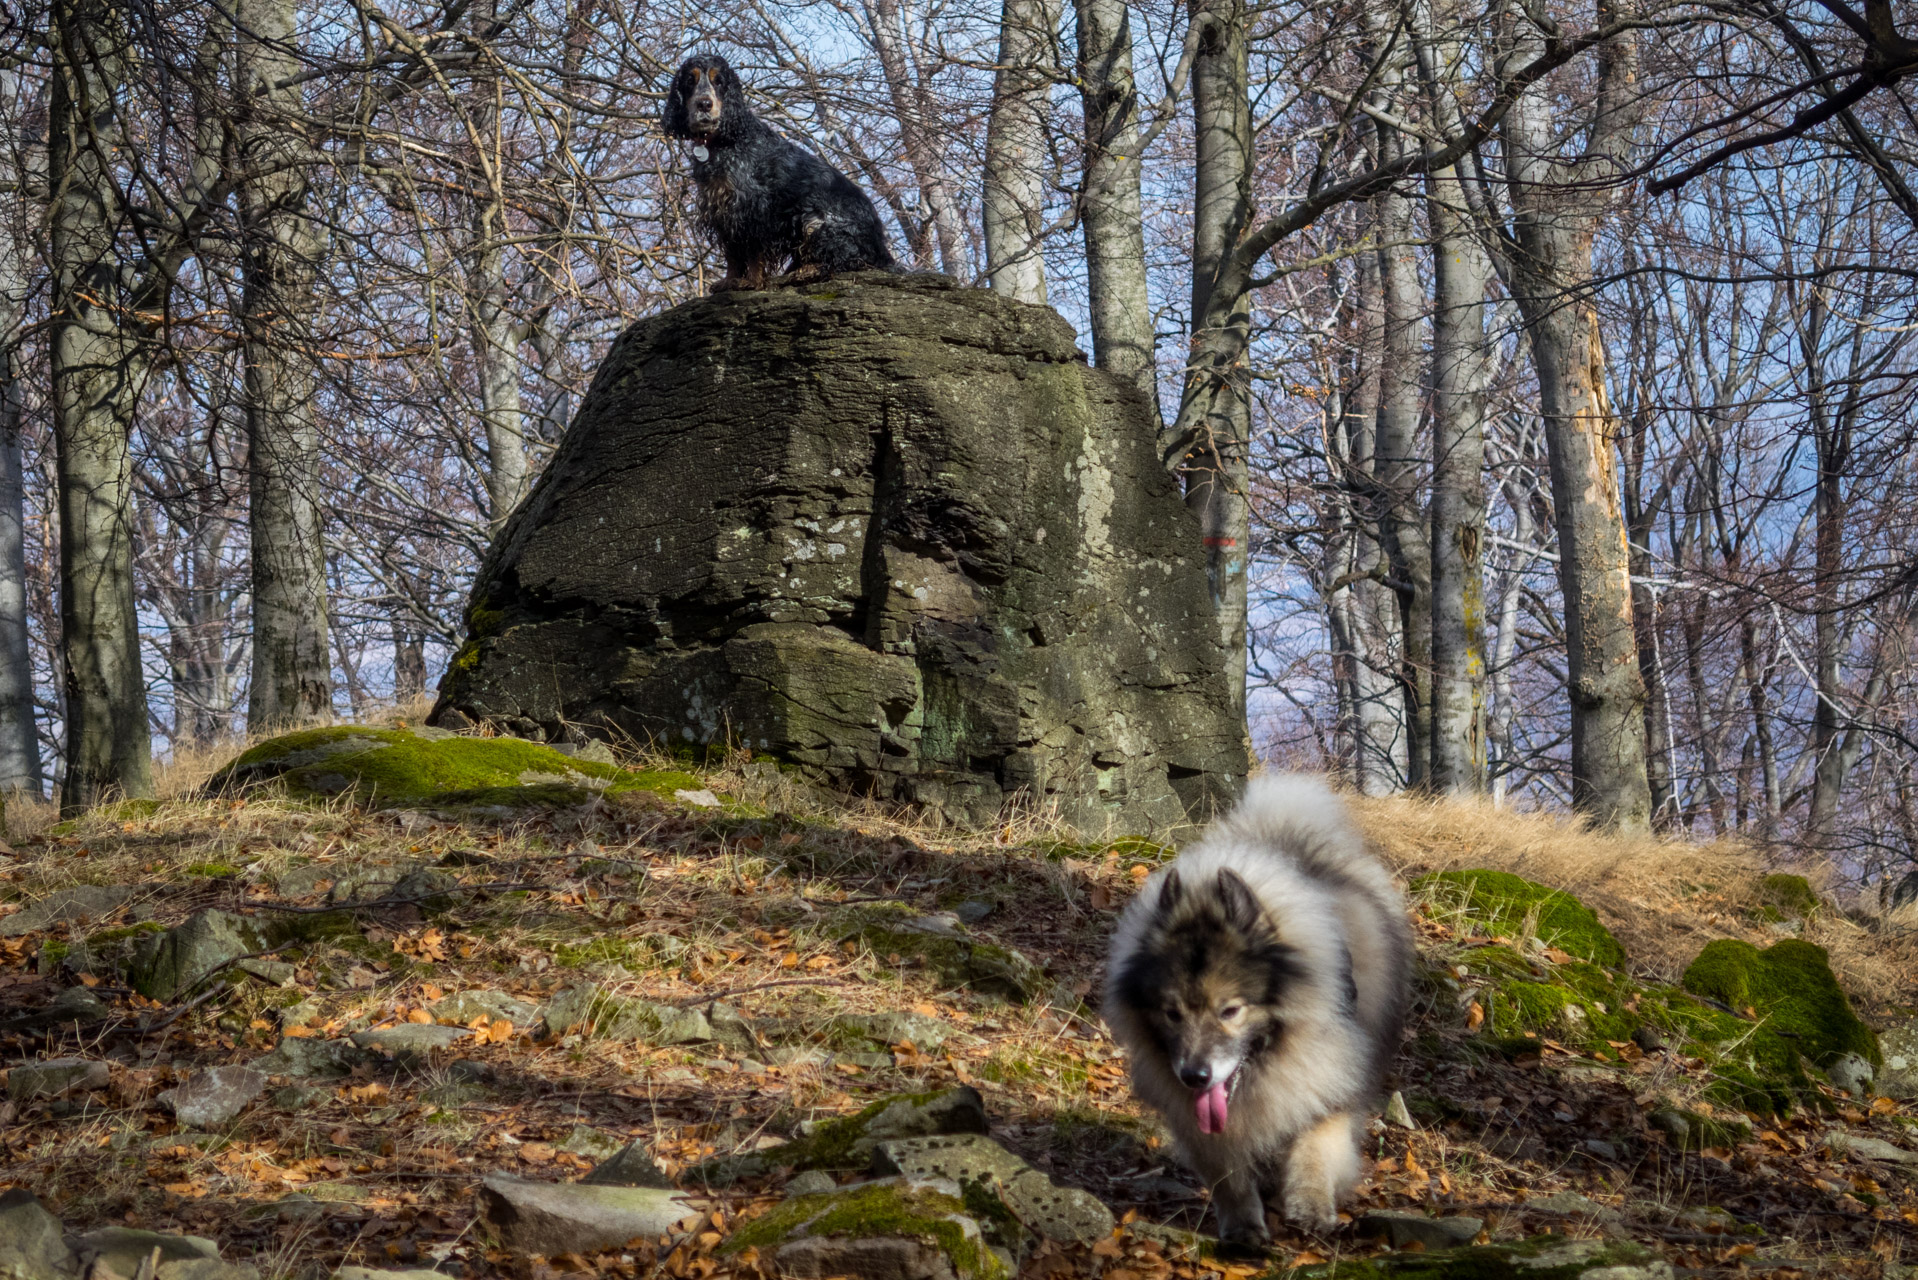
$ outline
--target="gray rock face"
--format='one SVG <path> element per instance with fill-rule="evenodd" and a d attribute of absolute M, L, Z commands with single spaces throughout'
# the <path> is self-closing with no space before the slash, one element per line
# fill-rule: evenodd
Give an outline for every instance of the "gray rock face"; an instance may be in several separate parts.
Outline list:
<path fill-rule="evenodd" d="M 102 920 L 112 915 L 132 897 L 134 889 L 128 886 L 77 885 L 55 891 L 18 912 L 0 919 L 0 937 L 20 936 L 61 922 Z"/>
<path fill-rule="evenodd" d="M 62 1236 L 61 1224 L 28 1190 L 16 1188 L 0 1194 L 0 1280 L 60 1280 L 78 1275 L 77 1262 Z"/>
<path fill-rule="evenodd" d="M 171 1001 L 221 965 L 242 956 L 265 950 L 270 946 L 263 931 L 251 919 L 220 910 L 204 910 L 170 930 L 144 938 L 135 951 L 128 973 L 129 984 L 142 994 L 156 1000 Z"/>
<path fill-rule="evenodd" d="M 12 1067 L 8 1075 L 8 1096 L 15 1101 L 24 1101 L 44 1097 L 59 1097 L 71 1092 L 82 1092 L 106 1087 L 110 1078 L 109 1065 L 103 1061 L 68 1057 L 24 1063 Z"/>
<path fill-rule="evenodd" d="M 553 1256 L 570 1251 L 583 1252 L 617 1247 L 637 1238 L 656 1238 L 693 1212 L 683 1197 L 671 1191 L 653 1188 L 528 1182 L 504 1174 L 484 1178 L 479 1195 L 481 1215 L 506 1248 L 516 1253 Z"/>
<path fill-rule="evenodd" d="M 1850 1134 L 1840 1130 L 1832 1130 L 1825 1135 L 1826 1143 L 1834 1153 L 1848 1155 L 1861 1160 L 1886 1162 L 1909 1165 L 1918 1165 L 1918 1153 L 1895 1145 L 1885 1140 L 1867 1135 Z"/>
<path fill-rule="evenodd" d="M 687 1009 L 612 996 L 591 983 L 562 989 L 541 1011 L 541 1017 L 549 1034 L 581 1033 L 614 1039 L 630 1039 L 658 1047 L 714 1041 L 718 1036 L 705 1014 L 696 1008 Z"/>
<path fill-rule="evenodd" d="M 228 1065 L 212 1068 L 198 1073 L 181 1085 L 158 1094 L 158 1100 L 172 1110 L 179 1123 L 192 1128 L 205 1129 L 223 1124 L 237 1116 L 246 1105 L 261 1094 L 267 1084 L 265 1075 L 248 1067 Z"/>
<path fill-rule="evenodd" d="M 433 1024 L 404 1023 L 388 1028 L 358 1032 L 350 1037 L 352 1044 L 361 1049 L 394 1054 L 422 1054 L 447 1049 L 472 1036 L 472 1031 L 463 1028 Z"/>
<path fill-rule="evenodd" d="M 690 744 L 733 737 L 825 784 L 983 820 L 1016 792 L 1047 801 L 1078 826 L 1154 830 L 1182 826 L 1235 795 L 1248 766 L 1209 613 L 1199 527 L 1155 457 L 1149 410 L 1128 385 L 1087 367 L 1058 315 L 934 277 L 858 275 L 797 289 L 732 293 L 689 303 L 631 327 L 610 351 L 556 456 L 485 558 L 468 611 L 471 634 L 442 684 L 436 722 L 493 722 L 523 736 L 562 737 L 565 723 Z"/>

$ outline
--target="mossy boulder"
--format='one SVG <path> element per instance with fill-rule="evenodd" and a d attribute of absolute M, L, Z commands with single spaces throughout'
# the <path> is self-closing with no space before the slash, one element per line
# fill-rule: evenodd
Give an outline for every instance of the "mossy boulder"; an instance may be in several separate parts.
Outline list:
<path fill-rule="evenodd" d="M 1575 1239 L 1550 1234 L 1511 1244 L 1496 1244 L 1429 1252 L 1395 1252 L 1368 1259 L 1350 1259 L 1269 1273 L 1293 1280 L 1582 1280 L 1671 1280 L 1673 1267 L 1646 1248 L 1628 1241 Z"/>
<path fill-rule="evenodd" d="M 1516 939 L 1529 931 L 1546 943 L 1582 960 L 1607 967 L 1618 967 L 1625 962 L 1625 950 L 1592 910 L 1568 892 L 1541 885 L 1508 872 L 1476 869 L 1430 873 L 1412 881 L 1412 890 L 1427 893 L 1438 907 L 1466 916 L 1487 935 Z"/>
<path fill-rule="evenodd" d="M 1018 951 L 977 938 L 952 914 L 923 915 L 897 903 L 865 904 L 838 913 L 826 928 L 835 940 L 858 942 L 880 956 L 912 957 L 936 971 L 944 981 L 989 996 L 1027 1004 L 1048 987 L 1042 970 Z"/>
<path fill-rule="evenodd" d="M 323 800 L 344 795 L 370 807 L 510 811 L 561 808 L 582 804 L 597 795 L 644 791 L 671 799 L 678 791 L 698 791 L 704 785 L 691 774 L 672 770 L 633 771 L 544 744 L 508 737 L 464 737 L 444 731 L 340 725 L 297 731 L 253 746 L 218 772 L 206 786 L 211 795 L 246 790 L 275 782 L 297 798 Z"/>
<path fill-rule="evenodd" d="M 934 811 L 953 821 L 989 824 L 1017 797 L 1086 830 L 1168 831 L 1202 822 L 1236 796 L 1250 763 L 1205 585 L 1201 529 L 1154 451 L 1155 414 L 1133 386 L 1087 364 L 1058 314 L 936 276 L 862 273 L 823 283 L 699 298 L 637 322 L 614 341 L 541 479 L 506 522 L 475 576 L 466 640 L 449 665 L 432 723 L 453 729 L 483 722 L 546 738 L 576 726 L 689 749 L 743 747 L 812 784 Z"/>
<path fill-rule="evenodd" d="M 1744 1050 L 1758 1073 L 1797 1082 L 1804 1080 L 1800 1057 L 1822 1069 L 1851 1053 L 1879 1068 L 1884 1060 L 1876 1034 L 1857 1017 L 1830 967 L 1827 950 L 1799 939 L 1783 939 L 1762 951 L 1738 939 L 1719 939 L 1708 944 L 1686 971 L 1681 982 L 1687 991 L 1758 1017 Z"/>
<path fill-rule="evenodd" d="M 1821 905 L 1818 896 L 1805 876 L 1785 873 L 1774 873 L 1765 876 L 1760 885 L 1760 902 L 1785 916 L 1805 919 L 1815 914 Z"/>
<path fill-rule="evenodd" d="M 608 1039 L 631 1040 L 657 1047 L 707 1042 L 723 1039 L 710 1020 L 699 1008 L 683 1008 L 615 996 L 592 984 L 580 984 L 562 990 L 540 1011 L 547 1035 L 579 1034 Z"/>
<path fill-rule="evenodd" d="M 795 1197 L 740 1225 L 720 1249 L 721 1256 L 736 1256 L 751 1250 L 782 1274 L 824 1276 L 909 1276 L 937 1280 L 999 1280 L 1011 1270 L 991 1249 L 979 1224 L 951 1184 L 934 1180 L 895 1179 L 866 1183 L 827 1194 Z"/>

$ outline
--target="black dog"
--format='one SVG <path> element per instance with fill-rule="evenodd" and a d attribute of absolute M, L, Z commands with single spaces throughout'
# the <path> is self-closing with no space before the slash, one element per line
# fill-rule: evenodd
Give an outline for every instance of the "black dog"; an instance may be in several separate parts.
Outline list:
<path fill-rule="evenodd" d="M 741 80 L 722 57 L 707 55 L 690 58 L 681 67 L 668 94 L 662 124 L 667 135 L 692 141 L 693 175 L 698 188 L 698 221 L 723 249 L 729 274 L 714 289 L 758 288 L 790 262 L 794 275 L 807 280 L 860 269 L 896 269 L 879 217 L 871 201 L 849 179 L 811 153 L 779 136 L 750 110 Z"/>

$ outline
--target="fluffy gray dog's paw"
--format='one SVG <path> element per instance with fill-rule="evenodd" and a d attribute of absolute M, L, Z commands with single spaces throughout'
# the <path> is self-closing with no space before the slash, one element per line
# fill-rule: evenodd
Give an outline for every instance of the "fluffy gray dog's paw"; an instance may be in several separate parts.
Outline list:
<path fill-rule="evenodd" d="M 1330 1197 L 1316 1191 L 1293 1191 L 1284 1196 L 1283 1211 L 1286 1220 L 1303 1230 L 1322 1235 L 1330 1234 L 1338 1228 L 1339 1222 L 1335 1204 Z"/>

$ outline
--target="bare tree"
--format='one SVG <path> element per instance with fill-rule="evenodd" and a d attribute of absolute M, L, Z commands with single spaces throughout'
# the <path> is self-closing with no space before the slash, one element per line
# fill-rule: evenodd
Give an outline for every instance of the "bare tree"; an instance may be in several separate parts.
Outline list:
<path fill-rule="evenodd" d="M 1056 77 L 1058 29 L 1062 16 L 1058 0 L 1003 0 L 998 61 L 985 153 L 983 223 L 989 286 L 1019 301 L 1043 304 L 1048 300 L 1042 252 L 1047 181 L 1049 94 Z"/>
<path fill-rule="evenodd" d="M 7 229 L 0 244 L 0 796 L 17 790 L 38 796 L 44 787 L 37 737 L 26 580 L 26 513 L 22 447 L 27 372 L 22 330 L 33 285 L 28 269 L 35 256 L 29 236 L 40 220 L 28 199 L 29 188 L 44 194 L 44 141 L 27 118 L 36 107 L 17 68 L 0 69 L 0 125 L 10 134 L 4 196 L 0 198 L 0 217 Z"/>
<path fill-rule="evenodd" d="M 1078 58 L 1077 71 L 1084 121 L 1082 186 L 1079 195 L 1087 273 L 1087 303 L 1090 314 L 1094 357 L 1098 366 L 1135 382 L 1157 415 L 1158 395 L 1154 329 L 1148 291 L 1141 181 L 1142 139 L 1130 14 L 1124 0 L 1075 0 Z"/>

